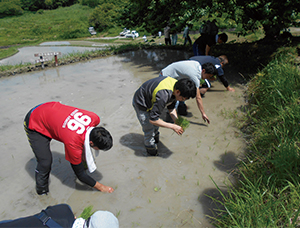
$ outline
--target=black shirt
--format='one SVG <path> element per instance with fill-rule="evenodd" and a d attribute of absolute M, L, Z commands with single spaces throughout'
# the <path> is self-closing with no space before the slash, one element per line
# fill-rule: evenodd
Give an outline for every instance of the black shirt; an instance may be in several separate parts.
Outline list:
<path fill-rule="evenodd" d="M 48 207 L 43 211 L 57 223 L 63 227 L 66 228 L 72 228 L 73 222 L 74 224 L 75 219 L 74 215 L 69 205 L 65 204 L 58 204 L 60 205 L 50 206 Z M 27 227 L 36 228 L 34 227 L 48 228 L 34 215 L 26 217 L 25 217 L 10 221 L 2 223 L 0 221 L 0 227 L 16 227 L 14 228 L 23 227 Z"/>

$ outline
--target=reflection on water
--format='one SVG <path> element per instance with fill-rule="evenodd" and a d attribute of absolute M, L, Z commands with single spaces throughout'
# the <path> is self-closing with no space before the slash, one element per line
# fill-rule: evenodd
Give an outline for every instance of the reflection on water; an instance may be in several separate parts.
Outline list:
<path fill-rule="evenodd" d="M 125 57 L 123 61 L 128 62 L 132 62 L 137 65 L 143 66 L 147 66 L 152 65 L 153 69 L 159 71 L 171 63 L 176 61 L 189 59 L 193 54 L 190 52 L 179 50 L 156 49 L 154 50 L 143 50 L 133 51 L 127 52 L 122 54 L 123 57 Z"/>

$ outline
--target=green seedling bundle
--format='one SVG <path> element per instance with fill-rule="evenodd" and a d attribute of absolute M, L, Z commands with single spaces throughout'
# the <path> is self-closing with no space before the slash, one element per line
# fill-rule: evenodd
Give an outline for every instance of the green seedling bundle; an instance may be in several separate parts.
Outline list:
<path fill-rule="evenodd" d="M 181 126 L 184 131 L 189 127 L 190 123 L 187 119 L 182 117 L 183 116 L 178 116 L 178 118 L 175 123 L 180 126 Z"/>

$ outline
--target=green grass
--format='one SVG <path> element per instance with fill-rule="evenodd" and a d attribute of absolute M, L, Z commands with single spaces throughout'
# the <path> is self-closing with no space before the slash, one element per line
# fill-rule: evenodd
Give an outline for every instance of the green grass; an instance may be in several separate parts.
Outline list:
<path fill-rule="evenodd" d="M 8 17 L 0 19 L 0 46 L 5 46 L 19 44 L 33 44 L 44 41 L 51 40 L 58 40 L 81 37 L 85 37 L 89 36 L 88 27 L 88 17 L 92 9 L 88 7 L 77 4 L 70 7 L 59 8 L 55 10 L 44 10 L 40 15 L 39 13 L 27 12 L 22 16 Z"/>
<path fill-rule="evenodd" d="M 236 171 L 238 177 L 238 182 L 236 186 L 228 186 L 228 196 L 219 191 L 224 196 L 222 201 L 214 199 L 223 205 L 218 212 L 220 215 L 213 218 L 216 222 L 216 227 L 295 227 L 300 225 L 299 218 L 300 208 L 300 175 L 300 98 L 300 73 L 296 61 L 297 53 L 296 48 L 280 48 L 274 56 L 273 60 L 248 83 L 248 101 L 249 99 L 248 111 L 244 117 L 242 127 L 245 134 L 248 145 L 248 149 L 247 158 Z"/>

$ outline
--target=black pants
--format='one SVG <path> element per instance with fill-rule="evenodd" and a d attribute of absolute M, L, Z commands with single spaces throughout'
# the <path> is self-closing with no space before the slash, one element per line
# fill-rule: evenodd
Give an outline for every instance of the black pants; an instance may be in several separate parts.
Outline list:
<path fill-rule="evenodd" d="M 52 163 L 52 154 L 50 148 L 50 142 L 52 139 L 36 131 L 28 129 L 30 117 L 32 111 L 33 110 L 29 111 L 24 120 L 24 128 L 30 145 L 37 160 L 37 166 L 35 171 L 36 185 L 36 189 L 38 194 L 44 194 L 48 192 L 48 181 Z"/>
<path fill-rule="evenodd" d="M 171 45 L 171 39 L 169 38 L 165 38 L 165 44 L 167 45 Z"/>

